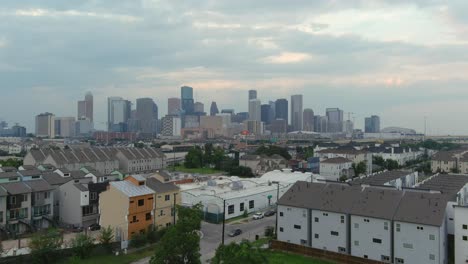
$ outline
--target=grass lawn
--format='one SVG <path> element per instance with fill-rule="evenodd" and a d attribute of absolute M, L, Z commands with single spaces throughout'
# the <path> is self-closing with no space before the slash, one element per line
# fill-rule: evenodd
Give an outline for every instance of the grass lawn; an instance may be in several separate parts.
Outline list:
<path fill-rule="evenodd" d="M 186 168 L 183 166 L 176 166 L 175 169 L 176 171 L 188 173 L 209 174 L 213 174 L 223 172 L 221 171 L 210 168 Z M 170 170 L 173 168 L 167 168 Z"/>
<path fill-rule="evenodd" d="M 62 262 L 63 264 L 67 263 L 86 264 L 93 264 L 97 263 L 102 264 L 128 264 L 153 255 L 155 251 L 154 247 L 149 247 L 151 248 L 144 249 L 130 254 L 124 255 L 115 256 L 115 255 L 92 256 L 90 258 L 82 260 L 75 260 L 74 258 L 70 258 Z"/>
<path fill-rule="evenodd" d="M 333 264 L 333 262 L 331 262 L 304 256 L 282 252 L 274 251 L 270 251 L 266 254 L 270 264 Z"/>

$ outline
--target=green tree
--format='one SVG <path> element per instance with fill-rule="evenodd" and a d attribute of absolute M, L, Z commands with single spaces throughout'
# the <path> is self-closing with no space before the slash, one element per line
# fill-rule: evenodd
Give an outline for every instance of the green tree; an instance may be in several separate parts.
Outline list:
<path fill-rule="evenodd" d="M 238 166 L 231 168 L 231 170 L 227 172 L 231 176 L 237 176 L 245 178 L 250 178 L 255 177 L 250 167 L 241 166 Z"/>
<path fill-rule="evenodd" d="M 95 239 L 86 234 L 81 233 L 76 236 L 71 242 L 71 246 L 73 249 L 74 255 L 80 258 L 80 259 L 84 259 L 90 256 L 91 253 L 93 248 L 96 247 L 94 243 Z"/>
<path fill-rule="evenodd" d="M 367 167 L 365 162 L 363 161 L 362 161 L 357 164 L 355 163 L 352 164 L 352 168 L 354 171 L 355 177 L 359 177 L 361 174 L 365 174 L 367 171 Z"/>
<path fill-rule="evenodd" d="M 105 227 L 101 228 L 99 237 L 98 238 L 99 243 L 109 252 L 111 252 L 112 248 L 111 242 L 112 243 L 114 239 L 114 236 L 112 228 L 109 226 L 107 227 Z"/>
<path fill-rule="evenodd" d="M 393 170 L 395 170 L 399 168 L 399 165 L 397 161 L 391 159 L 387 159 L 386 161 L 385 159 L 385 168 L 390 171 Z"/>
<path fill-rule="evenodd" d="M 278 147 L 280 146 L 271 145 L 267 146 L 263 145 L 256 150 L 255 154 L 258 155 L 264 155 L 271 156 L 277 154 L 283 157 L 288 160 L 289 160 L 292 158 L 287 149 L 286 148 Z"/>
<path fill-rule="evenodd" d="M 214 148 L 212 143 L 206 143 L 204 147 L 204 163 L 207 164 L 211 164 L 213 161 L 213 156 Z"/>
<path fill-rule="evenodd" d="M 219 147 L 215 149 L 211 158 L 211 164 L 213 164 L 214 165 L 216 169 L 220 170 L 221 168 L 221 164 L 226 156 L 224 150 L 221 148 Z"/>
<path fill-rule="evenodd" d="M 185 161 L 184 166 L 187 168 L 201 168 L 203 165 L 203 161 L 202 163 L 203 157 L 203 153 L 200 147 L 195 147 L 191 149 L 190 149 L 185 158 Z"/>
<path fill-rule="evenodd" d="M 216 254 L 210 263 L 215 264 L 237 264 L 239 263 L 246 264 L 269 263 L 268 260 L 264 254 L 258 247 L 254 247 L 249 241 L 244 240 L 240 244 L 234 243 L 227 245 L 222 245 L 216 250 Z"/>
<path fill-rule="evenodd" d="M 44 232 L 36 233 L 31 239 L 28 246 L 31 250 L 31 254 L 35 263 L 45 264 L 50 263 L 54 263 L 55 259 L 57 256 L 57 250 L 61 248 L 62 244 L 62 235 L 58 230 L 54 229 L 50 229 Z"/>

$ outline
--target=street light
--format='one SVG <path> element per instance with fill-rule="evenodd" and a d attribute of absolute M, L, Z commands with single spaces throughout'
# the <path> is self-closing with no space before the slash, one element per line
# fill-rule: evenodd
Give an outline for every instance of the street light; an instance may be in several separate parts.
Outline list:
<path fill-rule="evenodd" d="M 226 207 L 226 201 L 227 200 L 223 199 L 223 218 L 222 233 L 222 245 L 224 245 L 225 235 L 225 221 L 226 215 L 225 211 Z"/>
<path fill-rule="evenodd" d="M 272 184 L 276 184 L 277 186 L 277 193 L 276 210 L 276 214 L 275 229 L 275 233 L 277 236 L 278 220 L 278 214 L 279 214 L 278 210 L 279 194 L 279 190 L 280 182 L 278 181 L 272 181 Z"/>

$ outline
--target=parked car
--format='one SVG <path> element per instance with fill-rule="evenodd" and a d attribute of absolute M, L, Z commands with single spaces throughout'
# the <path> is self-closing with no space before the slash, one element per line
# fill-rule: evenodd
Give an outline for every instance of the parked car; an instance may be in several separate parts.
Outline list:
<path fill-rule="evenodd" d="M 231 233 L 227 234 L 231 237 L 235 237 L 240 235 L 241 233 L 242 235 L 242 230 L 240 229 L 237 229 L 233 230 Z"/>
<path fill-rule="evenodd" d="M 258 220 L 264 218 L 264 214 L 260 212 L 257 212 L 259 213 L 255 213 L 253 216 L 253 219 L 256 220 Z"/>
<path fill-rule="evenodd" d="M 71 232 L 75 233 L 79 233 L 83 232 L 83 227 L 75 226 L 71 226 L 70 229 Z"/>
<path fill-rule="evenodd" d="M 96 223 L 91 225 L 87 228 L 91 231 L 96 231 L 101 229 L 101 226 L 98 224 Z"/>
<path fill-rule="evenodd" d="M 276 213 L 276 211 L 272 210 L 267 211 L 264 215 L 266 217 L 274 216 Z"/>

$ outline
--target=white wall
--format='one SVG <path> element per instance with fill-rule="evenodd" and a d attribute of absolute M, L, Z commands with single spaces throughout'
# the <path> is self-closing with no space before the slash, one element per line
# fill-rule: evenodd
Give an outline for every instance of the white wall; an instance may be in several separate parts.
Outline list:
<path fill-rule="evenodd" d="M 454 240 L 455 244 L 455 264 L 460 264 L 468 262 L 468 224 L 468 207 L 455 207 L 455 236 Z M 464 236 L 467 240 L 463 240 Z"/>
<path fill-rule="evenodd" d="M 309 236 L 310 232 L 309 227 L 309 210 L 300 208 L 284 206 L 279 206 L 278 209 L 278 240 L 290 243 L 301 245 L 310 245 Z"/>
<path fill-rule="evenodd" d="M 324 177 L 328 180 L 336 181 L 339 180 L 339 179 L 342 174 L 343 169 L 347 170 L 352 167 L 352 163 L 351 162 L 345 163 L 322 163 L 321 161 L 320 166 L 320 175 Z"/>
<path fill-rule="evenodd" d="M 404 263 L 446 263 L 445 250 L 441 250 L 446 247 L 445 238 L 445 225 L 439 227 L 424 225 L 420 225 L 395 221 L 394 224 L 394 249 L 395 259 L 399 258 L 404 260 Z M 430 240 L 430 235 L 433 235 L 434 240 Z M 433 255 L 434 260 L 430 260 L 430 255 Z M 398 229 L 398 225 L 400 225 L 400 229 Z M 396 260 L 395 263 L 399 263 Z"/>
<path fill-rule="evenodd" d="M 348 220 L 345 214 L 334 213 L 317 210 L 312 210 L 311 220 L 311 225 L 312 247 L 314 248 L 336 252 L 342 253 L 346 254 L 348 252 L 340 252 L 339 247 L 349 250 L 347 246 L 347 222 Z M 332 235 L 331 232 L 338 232 L 338 236 Z M 315 221 L 315 218 L 318 218 L 318 222 Z M 316 239 L 316 233 L 319 236 Z M 343 216 L 344 222 L 341 221 Z"/>
<path fill-rule="evenodd" d="M 383 261 L 382 256 L 387 256 L 391 263 L 391 249 L 392 245 L 391 234 L 391 227 L 392 225 L 391 220 L 386 220 L 352 215 L 351 218 L 351 255 L 363 258 L 366 256 L 370 259 L 378 261 Z M 380 239 L 381 243 L 374 242 L 374 239 Z"/>

